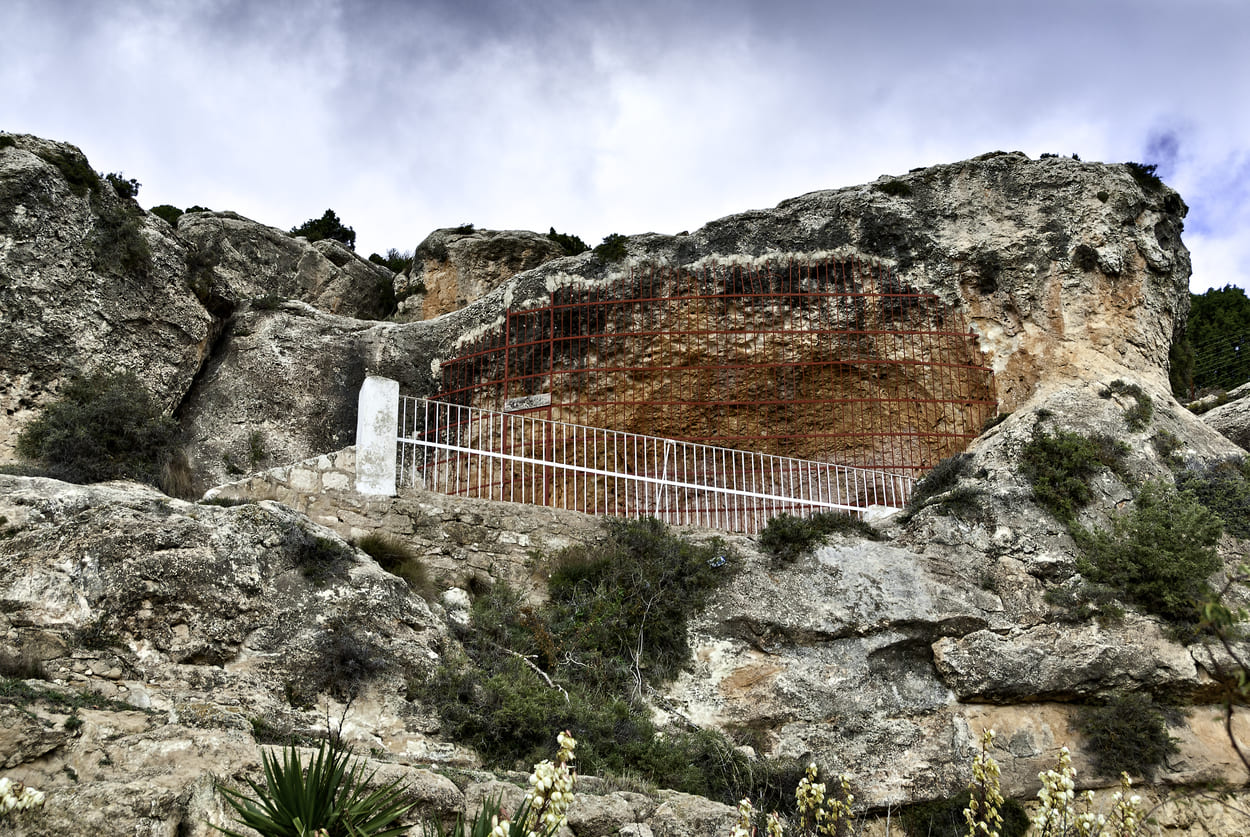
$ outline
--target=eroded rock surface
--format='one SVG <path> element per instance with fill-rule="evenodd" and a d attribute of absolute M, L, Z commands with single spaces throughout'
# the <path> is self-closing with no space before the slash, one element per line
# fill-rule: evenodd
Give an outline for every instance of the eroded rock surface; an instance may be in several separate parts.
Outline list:
<path fill-rule="evenodd" d="M 14 137 L 14 145 L 0 148 L 0 364 L 0 461 L 12 461 L 16 436 L 75 372 L 133 371 L 166 411 L 175 408 L 211 350 L 216 330 L 213 319 L 185 282 L 185 247 L 160 220 L 143 212 L 131 199 L 119 197 L 108 181 L 96 176 L 77 147 L 22 135 Z"/>
<path fill-rule="evenodd" d="M 1131 401 L 1113 396 L 1102 382 L 1092 381 L 1050 390 L 973 443 L 963 477 L 905 520 L 901 515 L 880 524 L 891 540 L 881 544 L 838 536 L 793 565 L 750 564 L 692 626 L 695 667 L 662 692 L 661 707 L 672 716 L 725 730 L 755 730 L 773 754 L 821 758 L 859 778 L 857 793 L 873 807 L 948 795 L 967 785 L 969 761 L 981 730 L 994 727 L 1002 737 L 995 751 L 1009 795 L 1032 796 L 1038 772 L 1053 767 L 1057 748 L 1071 746 L 1079 775 L 1093 787 L 1111 782 L 1094 770 L 1077 723 L 1081 707 L 1128 691 L 1165 695 L 1187 707 L 1183 719 L 1169 729 L 1183 751 L 1161 773 L 1169 783 L 1216 780 L 1244 784 L 1247 774 L 1222 728 L 1218 681 L 1230 675 L 1228 655 L 1202 642 L 1187 646 L 1156 619 L 1130 610 L 1121 620 L 1078 618 L 1047 595 L 1079 582 L 1076 546 L 1063 526 L 1037 505 L 1019 467 L 1020 451 L 1037 430 L 1109 434 L 1130 443 L 1126 466 L 1134 481 L 1171 478 L 1172 461 L 1149 442 L 1164 429 L 1186 442 L 1173 454 L 1196 466 L 1227 457 L 1236 448 L 1178 405 L 1160 400 L 1148 427 L 1132 430 L 1126 423 Z M 1082 525 L 1101 528 L 1133 494 L 1133 487 L 1108 471 L 1093 481 L 1094 500 L 1081 516 Z M 1226 538 L 1223 555 L 1229 568 L 1244 558 L 1244 545 Z M 1238 714 L 1238 737 L 1250 733 Z"/>
<path fill-rule="evenodd" d="M 1244 385 L 1228 393 L 1226 402 L 1212 408 L 1201 414 L 1202 420 L 1211 427 L 1244 450 L 1250 450 L 1250 396 L 1250 385 Z"/>
<path fill-rule="evenodd" d="M 625 260 L 608 264 L 592 253 L 545 263 L 516 277 L 468 308 L 481 311 L 478 319 L 487 323 L 506 304 L 518 309 L 548 299 L 551 288 L 571 283 L 615 285 L 651 265 L 696 266 L 704 260 L 742 264 L 835 253 L 883 261 L 893 267 L 902 285 L 935 294 L 964 311 L 994 372 L 1000 410 L 1013 411 L 1040 390 L 1097 377 L 1129 375 L 1159 391 L 1167 391 L 1167 357 L 1174 330 L 1187 314 L 1190 259 L 1180 237 L 1187 208 L 1177 193 L 1163 185 L 1139 182 L 1130 167 L 1058 158 L 1035 160 L 1018 152 L 988 154 L 971 160 L 926 168 L 859 186 L 808 193 L 766 209 L 726 216 L 686 235 L 631 235 Z"/>
<path fill-rule="evenodd" d="M 438 345 L 438 330 L 329 315 L 306 303 L 286 302 L 272 308 L 249 306 L 233 315 L 218 350 L 189 393 L 179 414 L 198 493 L 246 474 L 336 450 L 354 442 L 357 395 L 366 375 L 381 375 L 402 381 L 405 393 L 431 389 L 431 361 Z"/>
<path fill-rule="evenodd" d="M 515 275 L 565 255 L 563 248 L 546 236 L 530 231 L 476 230 L 470 227 L 436 229 L 415 249 L 412 270 L 395 278 L 395 293 L 399 301 L 399 310 L 408 317 L 428 319 L 457 310 L 477 301 Z"/>
<path fill-rule="evenodd" d="M 442 625 L 402 581 L 386 573 L 335 535 L 280 504 L 252 504 L 229 508 L 173 500 L 155 490 L 130 483 L 76 486 L 45 479 L 0 476 L 0 512 L 8 521 L 7 535 L 0 543 L 0 593 L 14 649 L 38 656 L 51 676 L 78 683 L 93 680 L 104 695 L 167 711 L 199 701 L 220 705 L 227 692 L 235 692 L 239 717 L 255 717 L 273 709 L 273 696 L 256 684 L 274 680 L 317 695 L 317 682 L 300 683 L 326 674 L 325 666 L 363 655 L 396 678 L 429 665 L 441 641 Z M 84 645 L 92 652 L 82 658 L 71 655 Z"/>
<path fill-rule="evenodd" d="M 194 212 L 178 217 L 177 233 L 188 245 L 193 267 L 214 292 L 234 306 L 247 299 L 264 298 L 301 300 L 327 313 L 368 320 L 384 318 L 393 275 L 391 271 L 362 258 L 338 242 L 328 239 L 312 243 L 230 212 Z"/>

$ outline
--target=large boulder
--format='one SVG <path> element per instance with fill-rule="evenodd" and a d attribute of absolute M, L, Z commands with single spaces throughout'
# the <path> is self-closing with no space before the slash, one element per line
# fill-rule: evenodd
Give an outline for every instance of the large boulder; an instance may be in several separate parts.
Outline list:
<path fill-rule="evenodd" d="M 279 504 L 242 505 L 228 508 L 173 500 L 152 489 L 127 482 L 78 487 L 48 479 L 0 476 L 0 514 L 8 520 L 0 548 L 0 592 L 9 647 L 37 658 L 51 676 L 72 681 L 98 680 L 98 687 L 139 706 L 172 709 L 175 703 L 234 695 L 243 716 L 278 710 L 266 681 L 286 682 L 312 699 L 328 689 L 326 666 L 368 664 L 353 675 L 363 687 L 365 673 L 397 681 L 428 666 L 442 640 L 441 624 L 404 581 L 387 573 L 332 532 Z M 84 647 L 94 652 L 85 658 L 78 653 Z"/>
<path fill-rule="evenodd" d="M 292 302 L 245 306 L 230 319 L 217 351 L 195 383 L 179 412 L 197 493 L 248 473 L 298 461 L 355 443 L 357 394 L 366 375 L 381 375 L 400 381 L 406 394 L 431 392 L 434 388 L 431 362 L 441 345 L 442 329 L 421 324 L 404 325 L 355 319 L 323 313 L 306 303 Z"/>
<path fill-rule="evenodd" d="M 1104 627 L 1096 624 L 1047 624 L 1001 633 L 984 629 L 958 638 L 944 637 L 934 644 L 934 661 L 943 679 L 962 701 L 1021 702 L 1040 699 L 1069 700 L 1116 689 L 1131 690 L 1161 690 L 1177 696 L 1193 692 L 1202 684 L 1193 658 L 1184 648 L 1166 638 L 1158 624 L 1130 614 L 1123 622 Z"/>
<path fill-rule="evenodd" d="M 1250 383 L 1229 392 L 1222 402 L 1202 413 L 1201 418 L 1208 425 L 1244 450 L 1250 450 L 1250 396 Z"/>
<path fill-rule="evenodd" d="M 214 345 L 215 322 L 186 281 L 185 247 L 162 221 L 142 211 L 130 197 L 120 196 L 108 179 L 98 177 L 78 148 L 25 135 L 1 134 L 0 177 L 0 349 L 0 462 L 12 460 L 14 439 L 73 373 L 119 370 L 134 372 L 167 413 L 175 408 Z"/>
<path fill-rule="evenodd" d="M 381 319 L 387 315 L 392 293 L 392 271 L 362 258 L 335 240 L 322 240 L 310 244 L 306 239 L 293 237 L 280 230 L 250 220 L 232 212 L 190 212 L 178 217 L 177 233 L 189 246 L 196 277 L 233 306 L 249 298 L 298 299 L 328 313 L 363 319 Z"/>
<path fill-rule="evenodd" d="M 400 312 L 412 318 L 429 319 L 458 309 L 478 300 L 516 274 L 536 267 L 546 262 L 566 255 L 563 247 L 545 235 L 527 231 L 476 230 L 470 226 L 439 229 L 430 234 L 416 249 L 410 273 L 397 276 L 395 283 Z"/>

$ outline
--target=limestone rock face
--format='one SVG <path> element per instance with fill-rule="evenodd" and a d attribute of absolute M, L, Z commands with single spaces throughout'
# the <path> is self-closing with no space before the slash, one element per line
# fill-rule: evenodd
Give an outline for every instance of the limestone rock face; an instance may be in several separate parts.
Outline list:
<path fill-rule="evenodd" d="M 933 645 L 934 660 L 939 672 L 961 700 L 1015 701 L 1045 699 L 1067 699 L 1117 688 L 1126 690 L 1161 689 L 1177 696 L 1195 690 L 1201 682 L 1192 656 L 1183 648 L 1165 639 L 1158 625 L 1138 618 L 1129 618 L 1120 626 L 1046 624 L 1005 635 L 985 629 L 959 638 L 942 638 Z"/>
<path fill-rule="evenodd" d="M 544 235 L 527 231 L 474 230 L 470 227 L 439 229 L 430 234 L 416 249 L 411 273 L 396 278 L 396 295 L 400 300 L 400 311 L 408 315 L 428 319 L 456 310 L 478 300 L 516 274 L 565 255 L 561 246 Z"/>
<path fill-rule="evenodd" d="M 12 460 L 12 446 L 18 433 L 56 393 L 63 381 L 76 372 L 123 370 L 135 373 L 166 411 L 175 408 L 210 350 L 216 333 L 214 321 L 186 283 L 185 247 L 157 217 L 146 214 L 131 199 L 119 197 L 108 181 L 96 176 L 81 151 L 71 145 L 17 135 L 12 146 L 0 147 L 0 322 L 0 416 L 0 461 Z"/>
<path fill-rule="evenodd" d="M 591 253 L 546 263 L 519 275 L 474 305 L 485 322 L 506 303 L 518 308 L 547 299 L 550 287 L 570 283 L 623 283 L 631 271 L 655 264 L 681 268 L 704 260 L 746 263 L 838 253 L 885 261 L 905 286 L 932 293 L 962 309 L 993 369 L 1000 411 L 1013 411 L 1039 391 L 1095 377 L 1129 377 L 1166 393 L 1168 351 L 1175 328 L 1188 314 L 1189 253 L 1179 238 L 1187 208 L 1179 196 L 1167 186 L 1139 183 L 1130 167 L 1052 158 L 1033 160 L 1017 152 L 988 154 L 968 161 L 930 167 L 860 186 L 815 192 L 789 199 L 772 208 L 727 216 L 684 236 L 638 235 L 628 238 L 626 260 L 609 264 Z"/>
<path fill-rule="evenodd" d="M 399 380 L 407 392 L 431 390 L 431 361 L 437 352 L 439 330 L 328 315 L 305 303 L 287 302 L 272 308 L 245 307 L 231 318 L 218 350 L 189 393 L 180 413 L 197 493 L 241 475 L 338 449 L 354 442 L 357 394 L 365 376 L 377 374 Z"/>
<path fill-rule="evenodd" d="M 297 299 L 323 311 L 359 318 L 360 330 L 368 329 L 367 321 L 384 316 L 392 294 L 392 272 L 367 261 L 332 240 L 310 243 L 229 212 L 187 213 L 180 217 L 177 230 L 117 192 L 107 179 L 98 177 L 77 147 L 26 136 L 16 136 L 0 150 L 0 312 L 6 325 L 0 334 L 0 401 L 6 420 L 0 423 L 0 461 L 12 461 L 14 438 L 56 394 L 62 382 L 76 372 L 123 370 L 134 372 L 168 413 L 177 410 L 210 358 L 219 365 L 219 339 L 233 312 L 248 300 Z M 319 393 L 318 415 L 327 399 L 334 401 L 330 414 L 353 408 L 332 388 Z M 297 393 L 275 399 L 278 411 Z M 309 452 L 302 447 L 291 458 L 300 459 Z"/>
<path fill-rule="evenodd" d="M 1250 450 L 1250 396 L 1250 385 L 1244 385 L 1228 393 L 1228 401 L 1200 414 L 1204 422 L 1244 450 Z"/>
<path fill-rule="evenodd" d="M 393 274 L 387 269 L 362 258 L 336 241 L 324 240 L 312 243 L 250 220 L 231 212 L 196 212 L 178 217 L 177 234 L 189 244 L 192 261 L 215 292 L 235 305 L 244 300 L 264 297 L 301 300 L 327 313 L 363 319 L 380 319 L 386 315 L 384 308 Z"/>
<path fill-rule="evenodd" d="M 319 676 L 325 666 L 367 653 L 374 672 L 389 668 L 393 676 L 428 665 L 443 636 L 440 624 L 404 582 L 386 573 L 331 533 L 277 503 L 229 508 L 195 505 L 170 499 L 155 490 L 128 483 L 75 486 L 44 479 L 0 476 L 0 510 L 13 530 L 1 541 L 0 588 L 13 646 L 44 657 L 49 674 L 74 680 L 101 678 L 108 694 L 145 706 L 193 705 L 198 700 L 220 703 L 223 691 L 235 692 L 241 702 L 235 711 L 258 714 L 272 707 L 271 694 L 247 694 L 264 674 L 294 684 Z M 87 662 L 57 654 L 45 635 L 59 636 L 71 646 L 83 642 L 84 631 L 94 652 Z"/>
<path fill-rule="evenodd" d="M 1003 768 L 1003 791 L 1012 797 L 1033 795 L 1038 771 L 1052 768 L 1058 747 L 1071 746 L 1079 775 L 1095 787 L 1109 780 L 1094 770 L 1076 723 L 1080 705 L 1128 691 L 1170 695 L 1187 706 L 1186 718 L 1168 730 L 1180 743 L 1182 754 L 1168 763 L 1165 781 L 1185 783 L 1200 775 L 1242 784 L 1247 777 L 1221 728 L 1217 680 L 1228 675 L 1226 657 L 1204 644 L 1182 645 L 1156 619 L 1130 611 L 1119 622 L 1077 618 L 1047 599 L 1047 592 L 1080 581 L 1075 565 L 1079 551 L 1063 527 L 1035 503 L 1020 469 L 1020 451 L 1037 429 L 1110 434 L 1129 443 L 1128 469 L 1136 480 L 1171 479 L 1170 463 L 1148 441 L 1164 430 L 1185 442 L 1175 455 L 1194 464 L 1222 460 L 1236 448 L 1178 405 L 1157 399 L 1150 427 L 1132 431 L 1124 414 L 1132 405 L 1113 396 L 1101 381 L 1048 389 L 1037 402 L 981 436 L 969 449 L 970 462 L 950 494 L 937 495 L 905 521 L 896 516 L 878 524 L 890 542 L 877 543 L 836 536 L 810 556 L 780 567 L 752 559 L 691 626 L 695 665 L 661 693 L 660 706 L 669 716 L 724 730 L 749 729 L 760 735 L 770 754 L 808 758 L 857 777 L 856 795 L 873 807 L 948 796 L 968 784 L 968 760 L 982 729 L 993 728 L 1011 740 L 993 753 Z M 1094 500 L 1080 519 L 1089 528 L 1104 526 L 1117 507 L 1132 497 L 1131 487 L 1108 473 L 1093 482 Z M 1227 566 L 1241 560 L 1241 546 L 1226 545 Z M 734 547 L 751 556 L 755 547 L 734 541 Z"/>

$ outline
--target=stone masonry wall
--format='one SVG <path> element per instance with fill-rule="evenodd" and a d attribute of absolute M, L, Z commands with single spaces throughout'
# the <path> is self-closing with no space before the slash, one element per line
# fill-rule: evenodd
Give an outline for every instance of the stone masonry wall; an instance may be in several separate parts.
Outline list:
<path fill-rule="evenodd" d="M 587 514 L 525 505 L 459 498 L 408 488 L 398 498 L 355 493 L 355 447 L 348 448 L 248 476 L 244 479 L 213 488 L 204 495 L 206 500 L 277 501 L 305 514 L 314 521 L 353 541 L 376 532 L 398 536 L 421 554 L 432 577 L 442 585 L 465 586 L 474 575 L 529 586 L 535 571 L 535 554 L 550 554 L 570 545 L 590 540 L 601 534 L 600 519 Z"/>

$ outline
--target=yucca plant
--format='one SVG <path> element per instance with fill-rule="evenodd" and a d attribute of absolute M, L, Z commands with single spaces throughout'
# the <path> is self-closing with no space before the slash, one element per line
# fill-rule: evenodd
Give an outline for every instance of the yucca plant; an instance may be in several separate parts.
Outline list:
<path fill-rule="evenodd" d="M 424 831 L 427 837 L 496 837 L 495 833 L 501 822 L 505 824 L 501 832 L 510 832 L 509 821 L 506 814 L 502 810 L 502 800 L 498 795 L 484 800 L 481 808 L 470 822 L 462 811 L 450 829 L 446 828 L 440 820 L 433 818 L 426 821 Z M 525 800 L 522 804 L 525 813 L 528 813 L 529 801 Z M 518 816 L 523 812 L 518 809 Z"/>
<path fill-rule="evenodd" d="M 321 743 L 306 770 L 296 747 L 286 746 L 280 760 L 273 750 L 262 753 L 264 784 L 245 779 L 252 792 L 252 796 L 218 785 L 219 789 L 235 812 L 238 820 L 264 837 L 393 837 L 406 831 L 408 827 L 397 823 L 413 806 L 401 800 L 405 789 L 398 780 L 372 791 L 366 790 L 375 773 L 364 774 L 364 767 L 359 760 L 349 764 L 350 753 L 336 740 Z M 246 837 L 242 833 L 219 826 L 212 826 L 230 837 Z"/>

